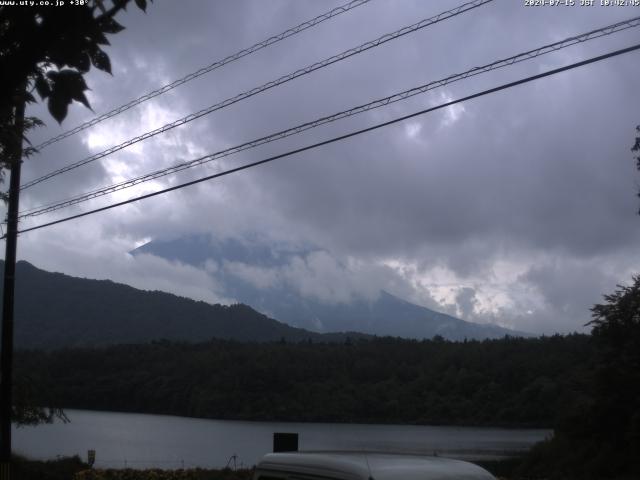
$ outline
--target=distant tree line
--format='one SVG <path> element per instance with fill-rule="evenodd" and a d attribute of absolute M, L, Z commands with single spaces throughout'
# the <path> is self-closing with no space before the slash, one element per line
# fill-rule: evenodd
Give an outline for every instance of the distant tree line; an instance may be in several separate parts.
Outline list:
<path fill-rule="evenodd" d="M 590 336 L 574 334 L 533 339 L 511 338 L 453 343 L 439 338 L 422 341 L 383 338 L 351 340 L 338 344 L 304 342 L 244 343 L 218 340 L 197 344 L 178 343 L 165 341 L 136 345 L 122 345 L 102 348 L 20 352 L 15 360 L 18 369 L 39 384 L 37 403 L 59 407 L 178 415 L 220 419 L 472 425 L 551 427 L 571 412 L 580 411 L 591 401 L 588 379 L 593 368 L 593 342 Z"/>

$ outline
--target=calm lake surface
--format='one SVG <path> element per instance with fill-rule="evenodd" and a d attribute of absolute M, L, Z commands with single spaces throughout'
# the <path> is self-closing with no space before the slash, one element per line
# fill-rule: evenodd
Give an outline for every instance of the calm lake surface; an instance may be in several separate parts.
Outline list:
<path fill-rule="evenodd" d="M 162 468 L 201 467 L 220 468 L 226 466 L 235 453 L 237 466 L 250 467 L 272 449 L 272 433 L 277 432 L 298 432 L 300 450 L 381 450 L 411 453 L 435 454 L 464 459 L 494 458 L 512 455 L 528 448 L 551 434 L 549 430 L 518 430 L 490 428 L 299 423 L 223 421 L 155 415 L 66 410 L 71 423 L 13 428 L 14 451 L 33 458 L 50 459 L 60 455 L 77 455 L 86 460 L 88 448 L 96 450 L 96 467 Z"/>

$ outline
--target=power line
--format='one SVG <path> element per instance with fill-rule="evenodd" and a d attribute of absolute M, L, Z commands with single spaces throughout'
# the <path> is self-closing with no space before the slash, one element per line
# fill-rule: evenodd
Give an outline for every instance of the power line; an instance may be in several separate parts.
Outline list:
<path fill-rule="evenodd" d="M 187 182 L 174 186 L 95 209 L 32 227 L 21 230 L 17 233 L 23 233 L 44 228 L 76 219 L 156 196 L 214 179 L 264 164 L 286 157 L 350 138 L 418 116 L 486 95 L 527 83 L 566 71 L 640 49 L 640 43 L 636 45 L 561 67 L 505 84 L 413 113 L 346 134 L 270 157 L 198 179 Z"/>
<path fill-rule="evenodd" d="M 24 218 L 48 213 L 96 198 L 174 173 L 197 166 L 246 150 L 278 140 L 329 123 L 409 98 L 416 95 L 483 73 L 508 66 L 565 48 L 583 42 L 622 31 L 634 27 L 640 26 L 640 16 L 594 30 L 556 42 L 478 67 L 398 93 L 324 117 L 263 137 L 217 152 L 200 157 L 196 159 L 159 170 L 108 186 L 104 187 L 64 200 L 31 208 L 22 212 L 19 218 Z"/>
<path fill-rule="evenodd" d="M 382 36 L 333 56 L 300 69 L 230 98 L 158 128 L 128 140 L 122 143 L 33 180 L 22 185 L 23 190 L 51 178 L 107 156 L 134 144 L 162 133 L 234 104 L 270 89 L 338 62 L 406 35 L 466 12 L 493 1 L 494 0 L 474 0 L 431 17 Z"/>
<path fill-rule="evenodd" d="M 134 107 L 146 101 L 169 91 L 183 84 L 219 68 L 304 31 L 341 14 L 365 4 L 372 0 L 353 0 L 347 3 L 304 22 L 281 33 L 239 51 L 159 88 L 133 100 L 61 134 L 51 138 L 35 147 L 38 151 L 50 145 L 84 130 Z"/>

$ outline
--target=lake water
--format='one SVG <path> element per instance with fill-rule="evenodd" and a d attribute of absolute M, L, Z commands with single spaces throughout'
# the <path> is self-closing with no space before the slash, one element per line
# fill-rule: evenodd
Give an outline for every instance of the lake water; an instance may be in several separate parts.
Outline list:
<path fill-rule="evenodd" d="M 222 421 L 169 416 L 73 410 L 64 410 L 71 422 L 29 427 L 13 428 L 14 451 L 33 458 L 48 459 L 77 454 L 86 460 L 88 448 L 96 450 L 96 467 L 160 468 L 203 467 L 218 468 L 225 467 L 235 453 L 237 466 L 250 467 L 272 449 L 272 436 L 274 432 L 295 432 L 299 434 L 299 449 L 304 450 L 360 450 L 434 454 L 464 459 L 494 458 L 512 455 L 522 451 L 551 434 L 549 430 L 416 426 Z"/>

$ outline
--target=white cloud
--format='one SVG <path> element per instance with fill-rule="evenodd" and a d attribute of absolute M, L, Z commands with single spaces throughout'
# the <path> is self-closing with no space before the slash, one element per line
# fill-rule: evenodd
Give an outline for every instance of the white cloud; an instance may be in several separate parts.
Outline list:
<path fill-rule="evenodd" d="M 143 239 L 206 232 L 239 238 L 253 231 L 277 241 L 311 243 L 336 254 L 310 254 L 275 272 L 234 265 L 235 272 L 263 286 L 283 282 L 314 298 L 338 303 L 385 288 L 407 299 L 479 321 L 493 321 L 537 332 L 582 328 L 590 303 L 640 269 L 636 246 L 640 240 L 640 220 L 636 214 L 637 173 L 629 148 L 635 135 L 640 92 L 634 83 L 640 68 L 630 57 L 623 57 L 448 108 L 443 111 L 215 181 L 21 236 L 18 255 L 40 267 L 93 278 L 107 278 L 216 301 L 218 286 L 211 276 L 225 266 L 209 263 L 204 271 L 148 259 L 132 260 L 125 254 Z M 527 9 L 507 2 L 499 7 L 485 6 L 261 94 L 119 153 L 23 192 L 22 206 L 29 207 L 171 165 L 482 64 L 619 20 L 617 9 Z M 93 71 L 89 76 L 92 106 L 100 113 L 327 9 L 314 3 L 280 2 L 277 10 L 260 2 L 208 3 L 183 1 L 154 3 L 146 16 L 134 11 L 121 15 L 128 29 L 112 37 L 111 57 L 115 76 Z M 415 2 L 400 9 L 385 1 L 372 3 L 184 85 L 138 108 L 52 146 L 25 163 L 23 178 L 28 180 L 339 51 L 455 5 Z M 634 28 L 557 54 L 453 84 L 441 90 L 241 154 L 75 208 L 72 213 L 171 185 L 389 119 L 573 60 L 625 46 L 638 35 Z M 33 134 L 35 143 L 63 131 L 38 105 L 29 108 L 48 122 L 47 129 Z M 64 130 L 91 116 L 89 110 L 73 106 Z M 53 215 L 23 222 L 23 228 L 60 217 Z"/>
<path fill-rule="evenodd" d="M 407 122 L 405 125 L 405 131 L 407 136 L 411 139 L 413 139 L 419 135 L 422 129 L 422 125 L 418 122 Z"/>
<path fill-rule="evenodd" d="M 445 108 L 442 121 L 441 122 L 441 127 L 450 127 L 460 120 L 463 115 L 466 111 L 464 104 L 460 103 L 451 105 Z M 439 99 L 438 103 L 440 104 L 449 103 L 455 99 L 448 93 L 444 91 L 439 91 Z"/>
<path fill-rule="evenodd" d="M 223 265 L 225 271 L 253 286 L 259 289 L 271 289 L 279 286 L 282 282 L 279 272 L 275 269 L 271 269 L 248 264 L 241 262 L 237 262 L 225 261 Z"/>

